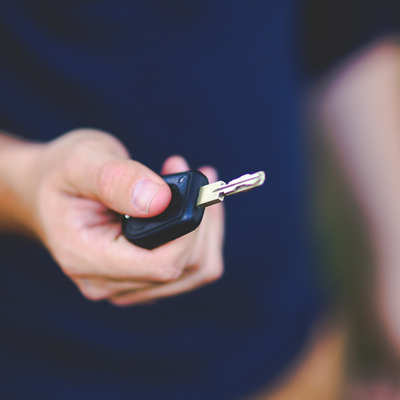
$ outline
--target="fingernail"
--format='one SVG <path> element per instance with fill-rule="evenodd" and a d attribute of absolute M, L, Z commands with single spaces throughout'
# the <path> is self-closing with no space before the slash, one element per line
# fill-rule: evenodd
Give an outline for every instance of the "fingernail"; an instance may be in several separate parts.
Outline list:
<path fill-rule="evenodd" d="M 135 185 L 133 193 L 132 200 L 134 207 L 138 210 L 144 213 L 148 214 L 152 200 L 160 189 L 160 185 L 157 184 L 150 180 L 145 178 L 141 180 Z"/>

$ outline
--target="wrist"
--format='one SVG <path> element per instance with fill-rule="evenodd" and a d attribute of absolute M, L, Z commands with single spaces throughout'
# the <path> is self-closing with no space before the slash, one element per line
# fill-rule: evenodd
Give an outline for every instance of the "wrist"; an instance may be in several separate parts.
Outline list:
<path fill-rule="evenodd" d="M 35 217 L 35 190 L 38 184 L 40 173 L 40 161 L 43 149 L 46 145 L 42 144 L 24 141 L 13 137 L 1 136 L 0 141 L 0 223 L 0 229 L 10 231 L 38 235 L 38 224 Z"/>

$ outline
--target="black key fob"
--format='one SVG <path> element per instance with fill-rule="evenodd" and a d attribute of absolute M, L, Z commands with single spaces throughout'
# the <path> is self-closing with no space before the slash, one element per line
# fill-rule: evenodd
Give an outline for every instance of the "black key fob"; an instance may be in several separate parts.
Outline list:
<path fill-rule="evenodd" d="M 171 189 L 172 197 L 170 204 L 164 212 L 156 217 L 148 218 L 136 218 L 125 216 L 122 217 L 122 231 L 127 240 L 141 247 L 148 249 L 152 249 L 173 240 L 190 232 L 198 227 L 202 219 L 204 212 L 204 207 L 200 207 L 196 206 L 199 190 L 203 186 L 208 184 L 208 178 L 199 171 L 192 170 L 187 172 L 161 176 Z"/>

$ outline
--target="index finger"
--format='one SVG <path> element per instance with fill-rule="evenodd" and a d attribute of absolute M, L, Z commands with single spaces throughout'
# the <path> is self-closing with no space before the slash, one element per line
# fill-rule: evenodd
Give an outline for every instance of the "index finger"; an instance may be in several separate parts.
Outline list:
<path fill-rule="evenodd" d="M 130 243 L 120 234 L 121 230 L 119 221 L 115 223 L 105 229 L 99 228 L 92 232 L 86 239 L 85 251 L 87 260 L 84 274 L 80 273 L 79 276 L 95 275 L 110 279 L 131 280 L 158 282 L 166 282 L 176 279 L 181 275 L 190 253 L 191 247 L 194 241 L 191 234 L 152 250 L 145 249 Z"/>

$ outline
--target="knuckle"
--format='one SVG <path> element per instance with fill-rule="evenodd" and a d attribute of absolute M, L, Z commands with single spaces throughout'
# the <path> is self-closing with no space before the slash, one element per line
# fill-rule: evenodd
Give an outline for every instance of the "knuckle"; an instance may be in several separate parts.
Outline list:
<path fill-rule="evenodd" d="M 74 276 L 79 274 L 79 268 L 76 268 L 76 267 L 64 262 L 58 262 L 58 264 L 63 272 L 68 276 Z"/>
<path fill-rule="evenodd" d="M 173 267 L 167 266 L 168 267 L 164 266 L 159 268 L 154 272 L 154 278 L 158 281 L 162 282 L 166 282 L 174 280 L 178 278 L 182 272 L 181 269 L 174 266 Z"/>
<path fill-rule="evenodd" d="M 110 294 L 108 292 L 92 287 L 88 287 L 90 288 L 80 288 L 81 292 L 85 298 L 94 302 L 96 302 L 107 299 L 108 298 Z"/>
<path fill-rule="evenodd" d="M 109 303 L 113 305 L 114 306 L 119 307 L 123 307 L 123 303 L 122 305 L 118 300 L 109 300 Z"/>
<path fill-rule="evenodd" d="M 131 157 L 130 156 L 129 152 L 125 146 L 120 140 L 113 136 L 102 132 L 102 140 L 104 144 L 110 152 L 120 157 L 129 159 Z"/>
<path fill-rule="evenodd" d="M 129 154 L 124 144 L 114 136 L 103 131 L 91 128 L 81 128 L 68 133 L 65 138 L 69 144 L 70 150 L 73 153 L 86 155 L 87 150 L 90 149 L 94 151 L 106 150 L 111 153 L 125 158 L 129 158 Z"/>
<path fill-rule="evenodd" d="M 74 146 L 70 146 L 66 160 L 67 165 L 66 166 L 70 169 L 72 169 L 76 167 L 77 164 L 78 166 L 80 162 L 85 159 L 85 154 L 86 148 L 85 150 L 84 146 L 78 145 L 72 145 Z"/>
<path fill-rule="evenodd" d="M 207 283 L 211 283 L 216 281 L 222 278 L 224 271 L 222 264 L 217 264 L 205 274 L 203 282 L 207 284 Z"/>
<path fill-rule="evenodd" d="M 128 301 L 112 299 L 113 300 L 109 300 L 109 304 L 110 303 L 115 306 L 120 308 L 130 306 L 136 304 L 133 302 L 128 302 Z"/>
<path fill-rule="evenodd" d="M 85 128 L 80 128 L 73 130 L 68 133 L 69 140 L 80 143 L 87 142 L 98 142 L 105 139 L 113 138 L 111 135 L 103 131 L 94 128 L 88 127 L 83 127 Z M 115 142 L 117 139 L 114 138 Z"/>
<path fill-rule="evenodd" d="M 93 302 L 98 302 L 104 299 L 104 298 L 99 297 L 95 295 L 87 294 L 83 293 L 84 297 L 88 300 L 92 301 Z"/>
<path fill-rule="evenodd" d="M 57 254 L 53 254 L 54 258 L 57 263 L 61 269 L 66 275 L 71 277 L 80 273 L 80 268 L 76 266 L 76 263 L 74 263 L 70 260 L 69 259 L 70 257 L 62 255 L 60 256 Z"/>
<path fill-rule="evenodd" d="M 119 178 L 123 172 L 119 162 L 114 161 L 109 161 L 104 164 L 99 170 L 97 180 L 97 188 L 99 196 L 103 198 L 110 198 L 113 193 L 114 182 L 118 181 Z"/>
<path fill-rule="evenodd" d="M 76 244 L 72 241 L 67 241 L 58 239 L 54 242 L 49 242 L 50 251 L 54 259 L 57 263 L 63 272 L 68 276 L 72 278 L 78 277 L 88 272 L 89 268 L 88 262 L 85 258 L 81 257 L 77 249 Z"/>
<path fill-rule="evenodd" d="M 114 136 L 110 134 L 103 131 L 89 128 L 84 130 L 85 134 L 83 136 L 82 140 L 87 143 L 88 146 L 95 147 L 96 149 L 101 148 L 105 148 L 109 151 L 115 154 L 120 156 L 129 157 L 129 153 L 123 144 Z"/>
<path fill-rule="evenodd" d="M 91 301 L 97 302 L 108 298 L 112 295 L 109 290 L 105 288 L 97 286 L 96 284 L 88 279 L 84 278 L 79 278 L 74 280 L 80 291 L 85 298 Z"/>

